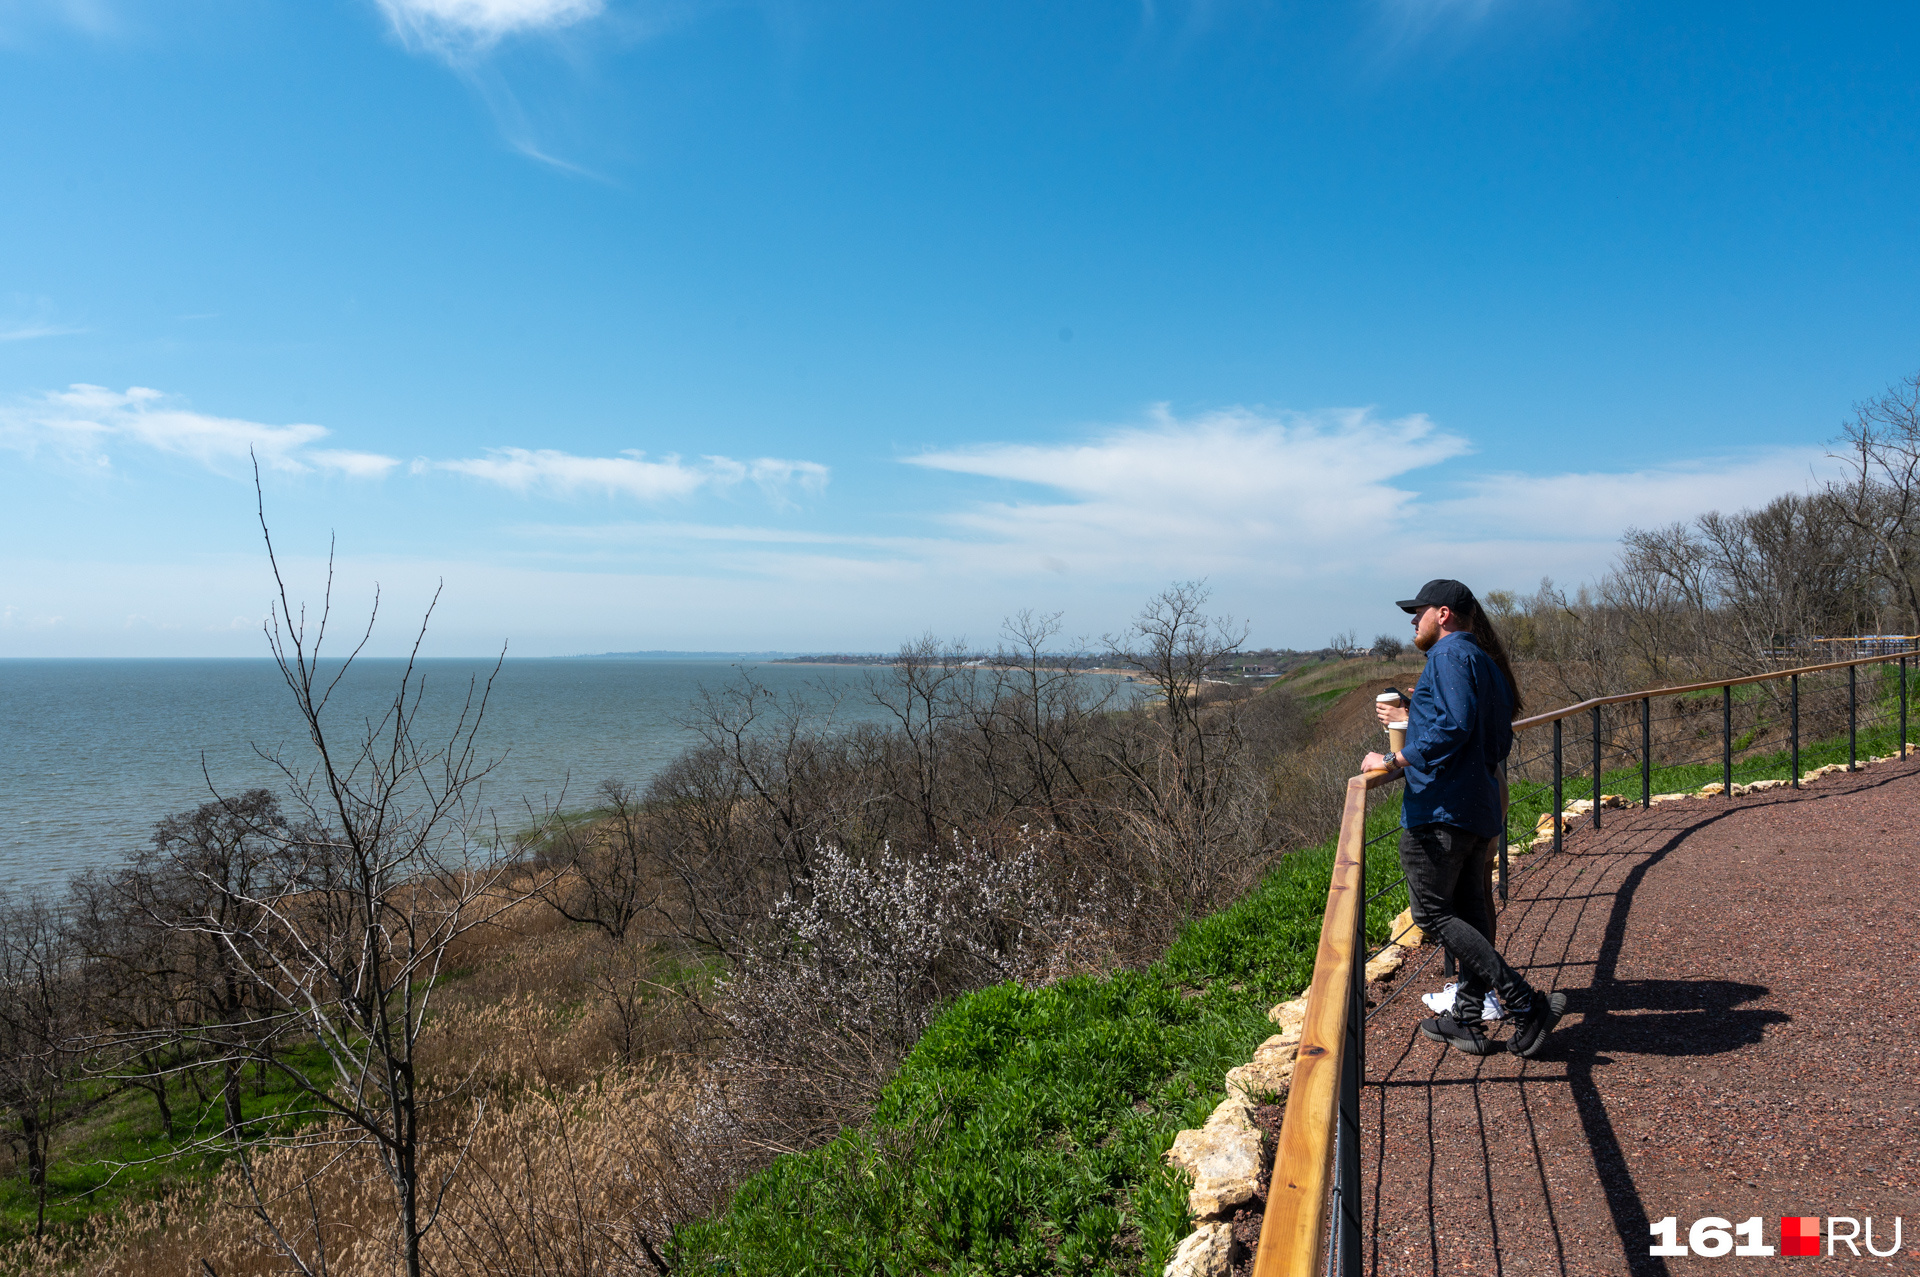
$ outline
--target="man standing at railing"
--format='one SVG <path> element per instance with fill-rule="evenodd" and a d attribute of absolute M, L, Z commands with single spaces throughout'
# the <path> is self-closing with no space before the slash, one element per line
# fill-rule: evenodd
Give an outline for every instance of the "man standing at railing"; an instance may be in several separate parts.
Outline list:
<path fill-rule="evenodd" d="M 1415 598 L 1397 604 L 1413 618 L 1415 648 L 1427 654 L 1427 664 L 1409 700 L 1405 745 L 1391 756 L 1368 753 L 1362 769 L 1403 771 L 1408 787 L 1403 804 L 1400 855 L 1415 922 L 1452 952 L 1460 977 L 1452 1010 L 1421 1022 L 1424 1036 L 1472 1055 L 1486 1055 L 1502 1049 L 1486 1033 L 1481 1011 L 1488 990 L 1496 991 L 1516 1025 L 1506 1049 L 1529 1058 L 1538 1054 L 1565 1009 L 1565 995 L 1536 992 L 1502 957 L 1492 943 L 1492 901 L 1487 890 L 1486 859 L 1506 820 L 1500 771 L 1512 744 L 1511 723 L 1520 706 L 1519 690 L 1503 645 L 1473 593 L 1457 580 L 1428 581 Z M 1401 711 L 1382 705 L 1382 723 Z"/>

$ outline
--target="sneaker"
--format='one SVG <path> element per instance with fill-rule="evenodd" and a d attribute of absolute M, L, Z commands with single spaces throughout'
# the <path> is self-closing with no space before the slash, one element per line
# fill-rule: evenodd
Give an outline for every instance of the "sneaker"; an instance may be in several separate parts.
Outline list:
<path fill-rule="evenodd" d="M 1451 1011 L 1458 986 L 1456 982 L 1447 984 L 1440 992 L 1422 995 L 1422 1000 L 1429 1010 L 1438 1015 L 1443 1015 Z"/>
<path fill-rule="evenodd" d="M 1463 1022 L 1448 1013 L 1423 1020 L 1419 1026 L 1421 1034 L 1433 1042 L 1451 1046 L 1464 1053 L 1475 1056 L 1483 1056 L 1495 1053 L 1500 1050 L 1499 1044 L 1485 1036 L 1477 1022 Z"/>
<path fill-rule="evenodd" d="M 1525 1009 L 1518 1012 L 1515 1017 L 1516 1029 L 1508 1044 L 1508 1050 L 1529 1059 L 1536 1057 L 1545 1046 L 1548 1036 L 1565 1013 L 1567 998 L 1562 992 L 1548 995 L 1535 991 Z"/>
<path fill-rule="evenodd" d="M 1456 982 L 1447 985 L 1439 992 L 1422 995 L 1422 1002 L 1437 1015 L 1445 1015 L 1453 1009 L 1458 986 Z M 1505 1008 L 1497 993 L 1490 991 L 1483 1000 L 1481 1020 L 1488 1022 L 1498 1021 L 1507 1018 Z"/>

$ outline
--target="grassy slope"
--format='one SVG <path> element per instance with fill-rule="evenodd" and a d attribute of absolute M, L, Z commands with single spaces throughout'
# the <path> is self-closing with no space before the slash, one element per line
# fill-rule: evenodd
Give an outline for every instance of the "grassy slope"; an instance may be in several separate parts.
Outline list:
<path fill-rule="evenodd" d="M 1332 861 L 1331 845 L 1289 855 L 1242 902 L 1188 926 L 1163 960 L 1143 972 L 1079 978 L 1034 991 L 1006 984 L 962 998 L 932 1026 L 890 1084 L 873 1121 L 812 1152 L 784 1157 L 739 1190 L 728 1214 L 681 1231 L 674 1249 L 688 1271 L 745 1274 L 1013 1273 L 1158 1273 L 1188 1226 L 1184 1181 L 1161 1160 L 1178 1129 L 1199 1125 L 1221 1097 L 1222 1076 L 1273 1031 L 1264 1013 L 1275 1001 L 1296 995 L 1309 980 Z M 1654 792 L 1688 791 L 1721 778 L 1717 764 L 1655 769 Z M 1518 839 L 1551 804 L 1551 789 L 1521 786 L 1514 793 L 1509 828 Z M 1368 851 L 1368 883 L 1384 884 L 1399 878 L 1395 840 L 1388 836 Z M 1743 758 L 1734 768 L 1737 782 L 1788 776 L 1787 754 Z M 1369 908 L 1368 932 L 1377 944 L 1406 896 L 1396 889 Z M 1896 728 L 1878 724 L 1859 733 L 1859 757 L 1894 752 Z M 1846 759 L 1845 737 L 1803 747 L 1802 770 Z M 1640 774 L 1636 770 L 1606 773 L 1604 790 L 1638 797 Z M 1398 803 L 1390 802 L 1369 815 L 1370 839 L 1397 824 Z M 1575 779 L 1564 790 L 1569 801 L 1591 793 Z M 1323 674 L 1337 694 L 1359 684 Z"/>
<path fill-rule="evenodd" d="M 1304 665 L 1275 681 L 1269 691 L 1282 688 L 1305 703 L 1311 715 L 1318 716 L 1357 688 L 1371 683 L 1393 681 L 1403 686 L 1412 686 L 1424 665 L 1424 658 L 1415 653 L 1395 658 L 1366 657 L 1322 660 Z"/>
<path fill-rule="evenodd" d="M 91 1109 L 84 1118 L 61 1131 L 56 1141 L 48 1177 L 48 1225 L 74 1223 L 125 1200 L 157 1195 L 181 1184 L 205 1179 L 218 1169 L 225 1157 L 201 1147 L 218 1141 L 224 1130 L 224 1111 L 212 1082 L 205 1104 L 183 1078 L 176 1078 L 168 1093 L 176 1124 L 172 1136 L 162 1133 L 157 1108 L 149 1092 L 104 1078 L 94 1084 Z M 37 1204 L 23 1172 L 0 1180 L 0 1241 L 33 1233 Z M 249 1125 L 271 1120 L 301 1102 L 301 1095 L 276 1074 L 269 1073 L 264 1093 L 258 1092 L 250 1069 L 243 1084 L 242 1117 Z M 312 1045 L 282 1053 L 282 1057 L 315 1078 L 326 1076 L 325 1059 Z"/>

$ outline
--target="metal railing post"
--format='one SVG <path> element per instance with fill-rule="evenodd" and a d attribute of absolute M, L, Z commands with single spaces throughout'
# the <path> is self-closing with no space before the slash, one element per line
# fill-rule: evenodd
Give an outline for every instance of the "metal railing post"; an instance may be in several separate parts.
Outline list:
<path fill-rule="evenodd" d="M 1723 686 L 1723 795 L 1731 799 L 1732 795 L 1731 686 Z"/>
<path fill-rule="evenodd" d="M 1643 810 L 1650 808 L 1651 788 L 1651 746 L 1650 723 L 1650 697 L 1641 699 L 1641 725 Z"/>
<path fill-rule="evenodd" d="M 1602 772 L 1601 719 L 1602 711 L 1600 706 L 1594 706 L 1592 713 L 1593 791 L 1593 800 L 1592 823 L 1595 830 L 1600 829 L 1603 793 Z"/>
<path fill-rule="evenodd" d="M 1902 655 L 1899 662 L 1900 674 L 1900 707 L 1898 757 L 1904 759 L 1906 755 L 1908 724 L 1908 656 Z"/>
<path fill-rule="evenodd" d="M 1506 816 L 1507 814 L 1503 807 L 1503 816 L 1498 854 L 1499 898 L 1502 904 L 1506 903 L 1508 896 L 1509 831 Z M 1502 794 L 1507 794 L 1508 768 L 1507 761 L 1503 759 L 1501 763 Z"/>
<path fill-rule="evenodd" d="M 1790 677 L 1790 696 L 1791 786 L 1797 790 L 1800 786 L 1799 698 L 1799 675 L 1795 674 Z"/>
<path fill-rule="evenodd" d="M 1562 850 L 1563 840 L 1563 778 L 1562 719 L 1555 719 L 1553 723 L 1553 777 L 1554 799 L 1552 819 L 1553 825 L 1553 850 L 1557 853 Z"/>
<path fill-rule="evenodd" d="M 1857 665 L 1848 665 L 1849 690 L 1849 743 L 1848 772 L 1857 771 Z"/>

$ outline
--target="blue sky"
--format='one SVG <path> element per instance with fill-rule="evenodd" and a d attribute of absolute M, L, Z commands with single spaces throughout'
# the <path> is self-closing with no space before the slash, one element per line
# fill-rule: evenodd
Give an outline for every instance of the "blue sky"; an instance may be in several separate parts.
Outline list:
<path fill-rule="evenodd" d="M 268 511 L 297 591 L 317 597 L 329 536 L 337 537 L 339 607 L 384 595 L 378 650 L 394 651 L 440 581 L 431 652 L 539 655 L 623 649 L 883 649 L 926 631 L 988 643 L 1012 611 L 1063 612 L 1068 634 L 1102 634 L 1171 580 L 1202 577 L 1258 643 L 1318 646 L 1336 631 L 1399 629 L 1390 601 L 1437 574 L 1489 588 L 1592 578 L 1625 528 L 1752 504 L 1816 481 L 1849 406 L 1920 367 L 1920 12 L 1911 7 L 1409 0 L 1070 4 L 553 0 L 0 0 L 0 655 L 255 655 L 268 592 L 246 450 L 261 458 Z"/>

